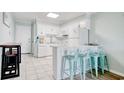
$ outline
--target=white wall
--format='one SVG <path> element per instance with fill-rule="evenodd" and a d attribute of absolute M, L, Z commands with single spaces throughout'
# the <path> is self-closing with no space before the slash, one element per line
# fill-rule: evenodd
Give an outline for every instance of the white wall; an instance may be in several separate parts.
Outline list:
<path fill-rule="evenodd" d="M 82 35 L 87 33 L 80 33 L 82 32 L 86 32 L 84 31 L 80 31 L 84 29 L 80 29 L 79 26 L 81 23 L 85 23 L 87 20 L 86 16 L 84 15 L 85 16 L 81 16 L 70 21 L 66 23 L 61 25 L 60 28 L 60 33 L 66 34 L 70 35 L 69 36 L 68 40 L 66 40 L 67 45 L 72 46 L 76 46 L 81 44 L 82 42 L 83 44 L 88 42 L 85 42 L 88 40 L 81 39 L 83 38 L 87 38 L 87 35 Z M 80 36 L 81 34 L 82 36 Z M 81 38 L 79 37 L 83 37 Z"/>
<path fill-rule="evenodd" d="M 94 37 L 91 38 L 95 40 L 94 41 L 102 45 L 105 49 L 107 53 L 108 57 L 108 61 L 110 64 L 110 70 L 116 73 L 124 76 L 124 13 L 99 13 L 95 14 L 92 18 L 92 30 L 94 33 Z"/>
<path fill-rule="evenodd" d="M 41 34 L 41 32 L 45 34 L 50 34 L 51 33 L 52 34 L 60 32 L 59 31 L 59 25 L 52 24 L 50 23 L 37 21 L 37 26 L 38 32 L 36 33 Z"/>
<path fill-rule="evenodd" d="M 3 14 L 4 13 L 0 12 L 0 44 L 2 44 L 8 42 L 13 42 L 14 38 L 14 21 L 12 16 L 10 12 L 9 14 L 8 12 L 9 18 L 10 27 L 9 28 L 5 25 L 3 23 Z M 0 72 L 1 70 L 1 47 L 0 49 Z"/>
<path fill-rule="evenodd" d="M 5 25 L 3 23 L 3 14 L 4 13 L 0 12 L 0 44 L 7 42 L 10 42 L 14 40 L 14 23 L 13 18 L 10 12 L 9 14 L 8 12 L 9 18 L 10 27 L 9 28 Z"/>

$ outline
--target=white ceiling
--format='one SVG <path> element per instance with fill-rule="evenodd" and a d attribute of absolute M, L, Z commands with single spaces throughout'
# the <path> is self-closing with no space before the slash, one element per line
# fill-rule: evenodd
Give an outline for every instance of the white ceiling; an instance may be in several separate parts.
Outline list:
<path fill-rule="evenodd" d="M 13 12 L 12 15 L 14 16 L 15 20 L 26 21 L 31 21 L 35 19 L 36 18 L 38 18 L 40 20 L 50 22 L 56 24 L 62 24 L 77 17 L 81 16 L 85 14 L 84 12 L 54 12 L 60 15 L 57 19 L 54 19 L 46 17 L 46 15 L 50 12 Z"/>

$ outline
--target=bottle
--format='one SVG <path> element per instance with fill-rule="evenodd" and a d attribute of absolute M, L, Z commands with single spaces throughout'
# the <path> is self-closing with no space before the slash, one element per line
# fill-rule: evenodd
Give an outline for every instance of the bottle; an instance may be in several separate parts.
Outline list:
<path fill-rule="evenodd" d="M 40 38 L 40 43 L 43 44 L 45 43 L 45 37 L 43 33 L 41 33 Z"/>

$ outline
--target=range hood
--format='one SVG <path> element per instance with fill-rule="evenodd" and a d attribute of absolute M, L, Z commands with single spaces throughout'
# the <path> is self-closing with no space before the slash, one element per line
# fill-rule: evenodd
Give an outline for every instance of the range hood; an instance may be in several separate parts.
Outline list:
<path fill-rule="evenodd" d="M 57 35 L 56 38 L 59 39 L 64 40 L 62 39 L 66 39 L 70 36 L 66 34 L 62 34 L 64 35 Z"/>

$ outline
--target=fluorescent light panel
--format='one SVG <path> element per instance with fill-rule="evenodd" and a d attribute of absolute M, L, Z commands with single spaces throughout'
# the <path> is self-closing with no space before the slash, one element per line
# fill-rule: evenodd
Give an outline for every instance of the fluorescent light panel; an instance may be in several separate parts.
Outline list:
<path fill-rule="evenodd" d="M 58 16 L 60 15 L 53 13 L 49 13 L 48 12 L 47 17 L 54 18 L 60 17 Z"/>

